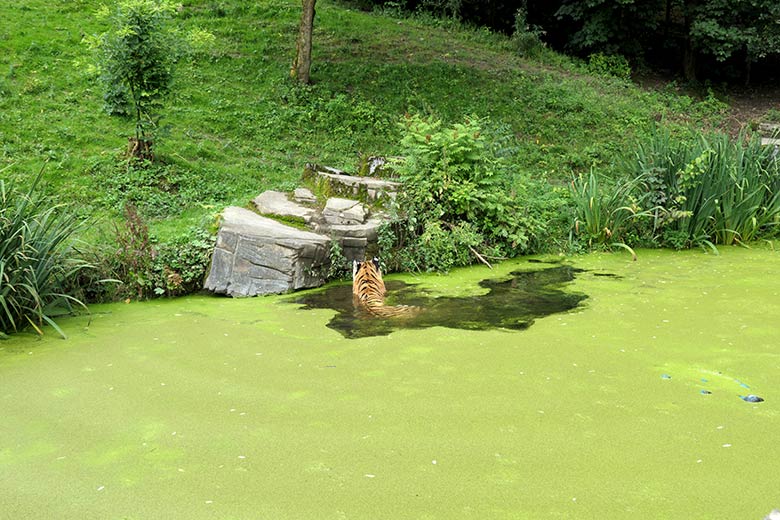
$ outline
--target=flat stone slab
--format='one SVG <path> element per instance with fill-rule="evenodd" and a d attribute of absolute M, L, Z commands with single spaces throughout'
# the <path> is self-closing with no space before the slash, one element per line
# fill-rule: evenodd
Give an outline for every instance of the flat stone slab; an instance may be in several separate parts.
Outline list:
<path fill-rule="evenodd" d="M 311 221 L 316 215 L 316 211 L 297 202 L 289 200 L 286 193 L 275 191 L 265 191 L 253 200 L 256 207 L 261 214 L 268 215 L 275 215 L 289 217 L 301 218 L 307 223 Z"/>
<path fill-rule="evenodd" d="M 332 197 L 327 200 L 326 205 L 322 213 L 322 215 L 326 223 L 336 225 L 355 225 L 364 224 L 369 212 L 365 205 L 358 201 L 347 199 Z"/>
<path fill-rule="evenodd" d="M 374 200 L 385 197 L 394 199 L 401 184 L 397 182 L 380 179 L 372 177 L 352 176 L 338 169 L 311 164 L 307 164 L 304 170 L 304 178 L 319 184 L 324 184 L 329 187 L 332 193 L 344 196 L 362 196 L 370 200 Z"/>
<path fill-rule="evenodd" d="M 243 208 L 232 206 L 224 210 L 210 269 L 204 287 L 216 293 L 234 296 L 251 296 L 285 292 L 322 285 L 325 277 L 321 274 L 327 266 L 330 243 L 329 237 L 287 226 Z"/>
<path fill-rule="evenodd" d="M 317 202 L 317 198 L 312 191 L 307 188 L 299 187 L 294 190 L 293 196 L 294 200 L 300 203 L 304 203 L 313 204 Z"/>
<path fill-rule="evenodd" d="M 314 230 L 321 234 L 326 234 L 335 238 L 350 238 L 363 239 L 372 242 L 376 242 L 378 237 L 378 230 L 381 225 L 387 222 L 384 218 L 372 218 L 363 224 L 351 225 L 330 225 L 326 223 L 318 225 Z"/>

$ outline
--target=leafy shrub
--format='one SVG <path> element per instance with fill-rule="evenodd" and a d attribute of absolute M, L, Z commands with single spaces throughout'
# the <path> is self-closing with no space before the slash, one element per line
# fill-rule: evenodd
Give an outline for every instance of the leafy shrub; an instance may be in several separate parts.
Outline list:
<path fill-rule="evenodd" d="M 169 242 L 158 244 L 149 233 L 148 227 L 134 206 L 128 204 L 125 209 L 125 220 L 123 225 L 116 228 L 116 248 L 113 253 L 103 257 L 101 264 L 105 276 L 118 279 L 123 283 L 122 288 L 113 294 L 103 295 L 115 298 L 126 297 L 145 298 L 159 296 L 174 296 L 186 294 L 200 290 L 207 271 L 209 267 L 215 239 L 207 230 L 200 228 L 192 228 Z"/>
<path fill-rule="evenodd" d="M 202 289 L 204 280 L 210 265 L 215 239 L 206 229 L 194 227 L 173 240 L 159 245 L 152 271 L 156 274 L 154 292 L 158 296 L 173 296 L 192 293 Z"/>
<path fill-rule="evenodd" d="M 397 267 L 404 269 L 446 270 L 453 266 L 469 264 L 476 259 L 483 260 L 492 256 L 513 256 L 527 250 L 529 239 L 526 223 L 517 211 L 512 196 L 509 161 L 500 155 L 499 139 L 487 139 L 482 130 L 482 125 L 475 117 L 445 128 L 439 120 L 429 120 L 416 116 L 407 116 L 402 124 L 403 137 L 401 143 L 405 159 L 396 167 L 405 187 L 397 199 L 399 219 L 393 229 L 398 243 Z"/>
<path fill-rule="evenodd" d="M 100 81 L 104 87 L 104 100 L 108 114 L 127 115 L 135 119 L 135 147 L 130 151 L 137 157 L 151 157 L 150 147 L 163 101 L 170 89 L 178 48 L 177 39 L 168 22 L 177 13 L 174 4 L 167 0 L 120 0 L 112 14 L 104 8 L 102 15 L 109 19 L 112 28 L 93 40 L 92 44 L 99 54 Z"/>
<path fill-rule="evenodd" d="M 611 76 L 626 80 L 631 80 L 631 68 L 627 59 L 621 55 L 612 55 L 599 52 L 589 55 L 588 68 L 592 73 L 603 76 Z"/>
<path fill-rule="evenodd" d="M 327 268 L 325 271 L 325 278 L 329 280 L 336 280 L 349 278 L 352 274 L 352 263 L 345 257 L 342 246 L 338 239 L 335 237 L 331 237 L 331 243 L 329 255 L 329 263 Z"/>
<path fill-rule="evenodd" d="M 31 326 L 41 335 L 43 323 L 49 324 L 64 337 L 63 333 L 53 319 L 56 315 L 71 312 L 73 305 L 84 306 L 79 300 L 67 294 L 64 287 L 79 271 L 87 267 L 73 247 L 72 237 L 82 223 L 62 206 L 51 205 L 38 189 L 40 173 L 27 193 L 21 192 L 12 185 L 0 180 L 0 336 Z"/>
<path fill-rule="evenodd" d="M 528 25 L 527 18 L 527 9 L 521 8 L 516 11 L 515 15 L 514 26 L 511 40 L 521 57 L 532 58 L 537 58 L 545 48 L 545 45 L 541 38 L 545 34 L 539 27 Z"/>

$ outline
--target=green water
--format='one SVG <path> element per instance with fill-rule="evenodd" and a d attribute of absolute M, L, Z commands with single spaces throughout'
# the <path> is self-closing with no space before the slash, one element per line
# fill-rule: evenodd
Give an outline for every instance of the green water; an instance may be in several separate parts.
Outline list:
<path fill-rule="evenodd" d="M 326 326 L 340 332 L 346 338 L 356 338 L 389 334 L 396 330 L 439 326 L 471 330 L 486 330 L 498 328 L 521 330 L 528 328 L 536 318 L 573 309 L 584 299 L 585 295 L 564 291 L 561 286 L 583 271 L 567 265 L 554 267 L 518 270 L 512 272 L 507 276 L 482 280 L 477 285 L 485 291 L 479 294 L 453 295 L 431 295 L 422 287 L 395 280 L 387 283 L 388 294 L 386 306 L 395 309 L 398 315 L 379 319 L 354 306 L 352 283 L 334 284 L 324 290 L 314 291 L 289 299 L 293 303 L 305 304 L 305 309 L 330 309 L 338 311 Z"/>
<path fill-rule="evenodd" d="M 778 382 L 780 371 L 780 252 L 728 248 L 719 255 L 642 251 L 636 263 L 624 255 L 597 254 L 574 259 L 573 266 L 587 271 L 554 289 L 587 297 L 570 311 L 537 318 L 526 330 L 493 329 L 481 331 L 436 326 L 350 340 L 327 326 L 337 313 L 327 309 L 304 310 L 288 302 L 289 296 L 238 300 L 204 297 L 94 307 L 92 316 L 62 321 L 70 340 L 19 335 L 0 344 L 0 519 L 316 519 L 759 518 L 780 505 Z M 551 267 L 522 261 L 503 264 L 493 271 L 478 266 L 446 276 L 396 277 L 434 296 L 465 298 L 490 292 L 478 282 L 488 278 L 507 278 L 512 271 Z M 758 394 L 766 401 L 747 404 L 739 395 Z"/>

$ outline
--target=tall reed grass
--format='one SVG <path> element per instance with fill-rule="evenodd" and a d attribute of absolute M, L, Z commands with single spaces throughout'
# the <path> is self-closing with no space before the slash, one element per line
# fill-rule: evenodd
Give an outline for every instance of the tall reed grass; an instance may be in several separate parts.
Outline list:
<path fill-rule="evenodd" d="M 677 245 L 684 247 L 706 243 L 727 245 L 752 241 L 768 231 L 780 221 L 780 184 L 778 158 L 773 155 L 772 148 L 761 146 L 759 138 L 743 134 L 733 138 L 725 134 L 700 135 L 692 139 L 673 138 L 667 131 L 658 131 L 652 138 L 640 145 L 626 167 L 629 176 L 642 182 L 646 187 L 646 204 L 653 216 L 653 232 L 663 237 L 676 237 Z"/>
<path fill-rule="evenodd" d="M 42 325 L 47 324 L 53 327 L 61 336 L 65 335 L 53 318 L 64 313 L 72 312 L 74 305 L 84 307 L 83 303 L 63 292 L 63 287 L 77 272 L 87 266 L 78 257 L 72 246 L 72 238 L 82 222 L 62 206 L 50 205 L 39 189 L 42 170 L 28 191 L 22 192 L 11 183 L 0 180 L 0 336 L 31 326 L 38 334 L 43 334 Z"/>
<path fill-rule="evenodd" d="M 620 247 L 626 249 L 636 258 L 635 252 L 626 244 L 626 236 L 635 219 L 647 215 L 637 204 L 636 193 L 640 185 L 640 179 L 631 179 L 606 188 L 594 172 L 590 171 L 588 175 L 579 175 L 572 180 L 569 187 L 575 213 L 573 233 L 583 240 L 591 247 L 598 244 L 610 247 Z"/>

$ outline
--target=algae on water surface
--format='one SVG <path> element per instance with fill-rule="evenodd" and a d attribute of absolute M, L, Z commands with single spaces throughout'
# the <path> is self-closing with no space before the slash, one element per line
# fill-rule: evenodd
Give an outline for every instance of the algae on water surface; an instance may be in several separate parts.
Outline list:
<path fill-rule="evenodd" d="M 475 518 L 760 518 L 779 504 L 775 434 L 780 428 L 776 382 L 780 368 L 780 334 L 774 320 L 780 312 L 780 255 L 769 250 L 725 248 L 719 256 L 690 252 L 641 251 L 637 263 L 622 255 L 597 254 L 576 258 L 575 266 L 593 273 L 614 273 L 620 277 L 580 275 L 565 284 L 564 293 L 588 294 L 587 305 L 538 319 L 527 330 L 467 330 L 444 327 L 403 330 L 351 340 L 326 327 L 335 312 L 325 309 L 303 310 L 286 302 L 289 296 L 239 300 L 199 297 L 94 307 L 92 318 L 62 320 L 70 340 L 19 335 L 0 343 L 0 500 L 3 517 L 18 519 L 229 518 L 322 519 Z M 417 283 L 430 297 L 486 294 L 478 282 L 495 274 L 477 266 L 445 276 L 388 277 Z M 530 266 L 522 261 L 497 266 L 497 278 Z M 739 395 L 759 394 L 765 402 L 744 402 Z"/>
<path fill-rule="evenodd" d="M 338 312 L 328 323 L 328 327 L 338 331 L 347 338 L 356 338 L 389 334 L 395 330 L 409 328 L 418 329 L 438 326 L 472 330 L 486 330 L 498 328 L 521 330 L 531 325 L 534 319 L 575 308 L 586 296 L 582 294 L 563 291 L 562 285 L 573 280 L 578 270 L 570 266 L 559 266 L 545 269 L 512 271 L 507 277 L 483 279 L 478 286 L 488 291 L 483 294 L 430 296 L 418 286 L 395 280 L 387 284 L 391 296 L 387 306 L 404 305 L 414 308 L 412 313 L 402 313 L 396 317 L 386 318 L 367 315 L 353 306 L 352 284 L 333 284 L 320 291 L 315 291 L 290 299 L 294 303 L 304 304 L 305 309 L 332 309 Z"/>

